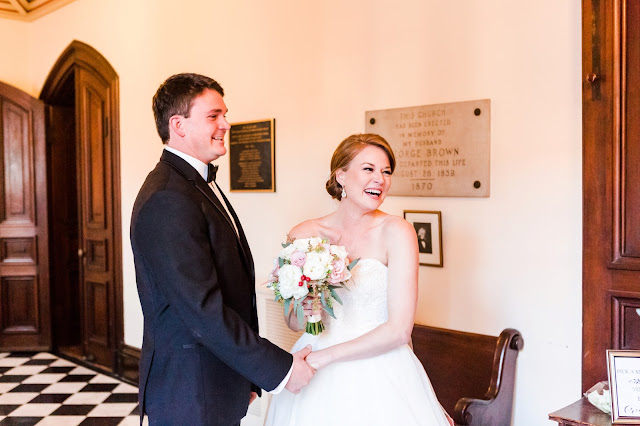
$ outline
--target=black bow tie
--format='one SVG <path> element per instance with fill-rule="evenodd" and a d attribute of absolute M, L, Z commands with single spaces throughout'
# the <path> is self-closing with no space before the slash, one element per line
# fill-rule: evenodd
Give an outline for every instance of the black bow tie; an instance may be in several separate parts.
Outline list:
<path fill-rule="evenodd" d="M 208 172 L 207 179 L 207 183 L 212 183 L 210 182 L 215 181 L 218 168 L 218 165 L 214 165 L 210 163 L 208 165 Z"/>

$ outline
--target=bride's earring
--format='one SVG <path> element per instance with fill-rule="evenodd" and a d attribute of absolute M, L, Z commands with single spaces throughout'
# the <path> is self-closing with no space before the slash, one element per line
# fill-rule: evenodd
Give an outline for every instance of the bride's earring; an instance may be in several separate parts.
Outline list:
<path fill-rule="evenodd" d="M 341 198 L 346 198 L 347 196 L 346 192 L 344 187 L 343 186 L 341 194 Z"/>

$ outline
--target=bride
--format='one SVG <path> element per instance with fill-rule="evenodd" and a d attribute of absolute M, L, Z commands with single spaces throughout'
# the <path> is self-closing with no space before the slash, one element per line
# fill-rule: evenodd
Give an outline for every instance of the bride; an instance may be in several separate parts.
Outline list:
<path fill-rule="evenodd" d="M 335 319 L 323 318 L 327 328 L 317 336 L 305 333 L 294 346 L 292 352 L 310 344 L 314 351 L 305 359 L 317 372 L 309 385 L 296 394 L 285 391 L 273 396 L 265 424 L 270 426 L 385 425 L 422 425 L 447 426 L 453 423 L 438 402 L 425 371 L 409 346 L 417 300 L 418 262 L 417 238 L 413 227 L 402 218 L 379 211 L 391 184 L 391 176 L 395 167 L 395 157 L 389 145 L 381 136 L 373 134 L 358 134 L 346 138 L 334 152 L 331 162 L 331 175 L 326 185 L 329 194 L 340 201 L 338 209 L 327 216 L 306 221 L 294 227 L 289 234 L 290 239 L 313 237 L 327 238 L 334 244 L 345 246 L 351 259 L 361 259 L 351 271 L 352 277 L 340 294 L 343 304 L 334 304 Z M 298 325 L 295 316 L 289 316 L 289 326 L 295 330 Z"/>

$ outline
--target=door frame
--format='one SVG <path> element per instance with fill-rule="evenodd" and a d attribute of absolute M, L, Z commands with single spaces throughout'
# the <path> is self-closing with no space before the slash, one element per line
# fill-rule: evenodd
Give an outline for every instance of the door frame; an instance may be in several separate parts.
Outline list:
<path fill-rule="evenodd" d="M 113 207 L 111 220 L 113 224 L 113 256 L 113 284 L 111 298 L 114 302 L 113 318 L 109 326 L 109 334 L 113 337 L 111 348 L 114 358 L 114 373 L 121 377 L 123 371 L 122 352 L 124 344 L 123 284 L 122 261 L 121 189 L 120 182 L 119 116 L 119 79 L 117 73 L 105 58 L 95 48 L 74 39 L 59 57 L 49 73 L 39 97 L 45 104 L 49 104 L 60 95 L 66 81 L 74 71 L 79 68 L 106 82 L 113 97 L 108 107 L 111 120 L 107 123 L 109 136 L 111 140 L 112 176 L 111 184 L 113 189 L 112 203 Z"/>

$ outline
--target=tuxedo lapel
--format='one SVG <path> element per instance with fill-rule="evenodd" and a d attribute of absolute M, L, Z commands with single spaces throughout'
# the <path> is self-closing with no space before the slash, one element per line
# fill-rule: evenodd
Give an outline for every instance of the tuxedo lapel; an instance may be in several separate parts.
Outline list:
<path fill-rule="evenodd" d="M 248 243 L 239 219 L 235 211 L 228 200 L 215 181 L 213 182 L 217 187 L 219 192 L 227 206 L 231 215 L 232 215 L 236 225 L 237 226 L 239 242 L 244 254 L 248 261 L 248 265 L 252 276 L 254 275 L 254 265 L 252 257 Z"/>
<path fill-rule="evenodd" d="M 178 156 L 164 149 L 161 160 L 175 169 L 189 181 L 193 183 L 196 189 L 200 191 L 216 208 L 224 218 L 235 234 L 239 245 L 244 255 L 247 267 L 253 276 L 254 268 L 251 254 L 243 231 L 238 218 L 227 199 L 219 188 L 218 189 L 235 221 L 238 230 L 237 234 L 233 223 L 221 201 L 215 194 L 199 173 L 188 163 Z"/>

